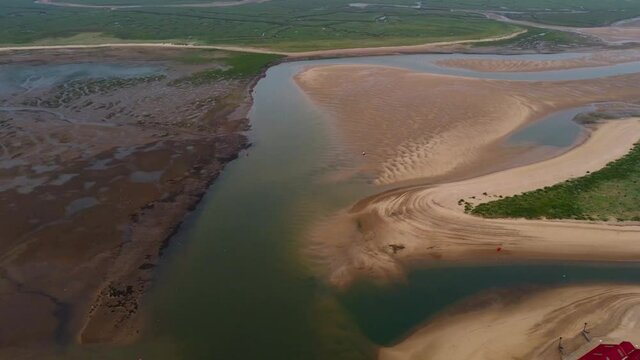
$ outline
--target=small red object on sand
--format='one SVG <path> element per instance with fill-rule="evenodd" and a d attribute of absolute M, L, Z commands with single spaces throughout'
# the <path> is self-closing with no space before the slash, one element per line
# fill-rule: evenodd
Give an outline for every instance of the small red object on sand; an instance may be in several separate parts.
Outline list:
<path fill-rule="evenodd" d="M 503 249 L 500 247 L 499 247 L 495 250 L 498 252 L 499 252 Z"/>

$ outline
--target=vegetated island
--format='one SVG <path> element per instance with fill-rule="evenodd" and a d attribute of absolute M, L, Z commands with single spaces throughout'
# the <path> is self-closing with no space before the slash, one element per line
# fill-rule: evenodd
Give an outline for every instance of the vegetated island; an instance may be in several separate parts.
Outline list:
<path fill-rule="evenodd" d="M 607 221 L 613 219 L 620 221 L 640 221 L 640 209 L 638 205 L 640 201 L 640 143 L 636 143 L 630 152 L 623 157 L 606 165 L 603 169 L 554 185 L 478 205 L 467 207 L 469 213 L 489 218 L 566 219 Z"/>

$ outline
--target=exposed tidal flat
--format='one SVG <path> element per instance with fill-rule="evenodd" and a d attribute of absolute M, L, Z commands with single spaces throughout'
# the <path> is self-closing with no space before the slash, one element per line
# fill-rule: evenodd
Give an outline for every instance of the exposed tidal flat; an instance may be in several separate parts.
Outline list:
<path fill-rule="evenodd" d="M 518 264 L 490 255 L 491 261 L 464 265 L 444 262 L 435 267 L 415 259 L 404 264 L 406 272 L 399 282 L 383 285 L 365 279 L 355 281 L 350 288 L 338 289 L 328 284 L 313 250 L 308 247 L 309 229 L 362 199 L 395 188 L 395 184 L 375 182 L 378 174 L 368 163 L 376 150 L 353 145 L 331 113 L 324 110 L 296 85 L 294 77 L 310 67 L 321 65 L 366 64 L 390 66 L 420 72 L 508 81 L 577 81 L 636 73 L 640 65 L 635 62 L 584 69 L 519 73 L 489 73 L 439 67 L 432 62 L 450 55 L 419 55 L 284 63 L 271 68 L 255 88 L 249 136 L 252 147 L 229 165 L 173 240 L 171 249 L 159 269 L 157 284 L 148 297 L 149 321 L 140 342 L 130 346 L 105 348 L 100 346 L 69 349 L 71 354 L 101 354 L 105 358 L 128 356 L 163 359 L 187 358 L 272 359 L 364 359 L 376 357 L 376 347 L 395 344 L 426 321 L 454 304 L 463 306 L 450 311 L 464 313 L 465 299 L 490 293 L 494 289 L 503 289 L 501 298 L 517 297 L 523 288 L 537 290 L 550 286 L 590 283 L 634 283 L 638 273 L 637 265 L 632 262 L 603 264 L 533 261 Z M 503 168 L 532 163 L 566 153 L 585 140 L 584 132 L 567 125 L 577 111 L 555 114 L 560 125 L 534 130 L 522 125 L 509 132 L 500 146 L 510 149 L 526 146 L 527 152 L 508 151 L 513 161 L 503 162 Z M 521 58 L 552 59 L 580 55 L 528 55 Z M 456 175 L 461 179 L 483 173 L 483 169 L 471 168 L 468 173 Z M 524 153 L 541 148 L 534 158 L 527 158 Z M 558 131 L 567 133 L 558 141 Z"/>
<path fill-rule="evenodd" d="M 242 131 L 246 130 L 252 83 L 269 60 L 256 56 L 243 62 L 244 67 L 234 65 L 238 54 L 215 51 L 183 50 L 159 50 L 105 48 L 73 51 L 7 52 L 0 57 L 0 191 L 3 234 L 0 238 L 0 283 L 1 295 L 0 352 L 1 358 L 43 358 L 54 352 L 53 358 L 65 356 L 64 349 L 71 344 L 130 343 L 138 337 L 144 317 L 140 299 L 150 287 L 157 261 L 171 236 L 186 214 L 198 203 L 208 186 L 247 143 Z M 187 81 L 203 71 L 211 75 L 197 84 Z"/>

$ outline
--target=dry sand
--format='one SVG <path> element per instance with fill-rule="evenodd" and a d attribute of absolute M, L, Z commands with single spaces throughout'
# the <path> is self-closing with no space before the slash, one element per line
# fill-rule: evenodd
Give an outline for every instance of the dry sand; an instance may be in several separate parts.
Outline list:
<path fill-rule="evenodd" d="M 636 50 L 625 50 L 621 51 L 615 51 L 599 52 L 571 59 L 551 60 L 528 60 L 524 59 L 514 60 L 473 58 L 467 57 L 463 58 L 442 60 L 437 62 L 438 65 L 448 67 L 461 68 L 478 71 L 489 72 L 526 72 L 558 70 L 604 66 L 621 63 L 637 61 L 640 60 L 640 51 Z"/>
<path fill-rule="evenodd" d="M 634 260 L 640 253 L 640 226 L 558 221 L 489 220 L 466 215 L 458 201 L 462 199 L 476 203 L 543 187 L 602 168 L 605 164 L 624 155 L 640 137 L 640 122 L 636 119 L 610 121 L 597 127 L 583 144 L 560 156 L 545 161 L 460 181 L 433 186 L 425 185 L 400 188 L 363 200 L 345 212 L 327 220 L 312 230 L 312 251 L 330 282 L 345 287 L 357 276 L 371 276 L 378 279 L 395 278 L 402 275 L 404 264 L 416 261 L 439 264 L 445 261 L 491 261 L 563 259 L 588 260 Z M 638 94 L 638 75 L 578 81 L 546 82 L 498 81 L 414 73 L 404 70 L 366 66 L 333 66 L 310 69 L 298 76 L 298 82 L 316 102 L 336 119 L 336 125 L 345 135 L 345 141 L 357 150 L 367 150 L 367 166 L 379 170 L 379 183 L 392 184 L 403 180 L 445 176 L 465 167 L 470 175 L 483 167 L 481 154 L 490 150 L 491 146 L 524 124 L 553 111 L 596 101 L 634 99 Z"/>
<path fill-rule="evenodd" d="M 640 343 L 640 287 L 620 285 L 590 285 L 548 290 L 534 293 L 524 291 L 517 294 L 489 294 L 466 304 L 466 310 L 459 305 L 454 312 L 444 313 L 397 345 L 381 349 L 378 357 L 382 360 L 415 360 L 419 359 L 440 360 L 462 359 L 477 360 L 518 359 L 543 359 L 547 360 L 562 359 L 558 350 L 558 339 L 562 336 L 567 360 L 574 360 L 596 346 L 600 341 L 617 343 L 624 340 Z M 592 342 L 588 343 L 581 332 L 586 321 Z"/>

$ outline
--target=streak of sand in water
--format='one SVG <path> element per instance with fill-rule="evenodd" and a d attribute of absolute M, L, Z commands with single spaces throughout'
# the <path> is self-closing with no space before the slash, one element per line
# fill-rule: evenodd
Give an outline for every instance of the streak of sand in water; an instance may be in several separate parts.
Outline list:
<path fill-rule="evenodd" d="M 439 360 L 462 359 L 478 360 L 509 359 L 559 359 L 558 338 L 563 337 L 562 344 L 567 355 L 564 359 L 575 360 L 602 341 L 616 343 L 626 340 L 636 343 L 640 342 L 640 286 L 622 285 L 584 285 L 534 292 L 524 291 L 514 295 L 499 293 L 483 296 L 467 304 L 466 308 L 459 306 L 441 315 L 397 345 L 379 350 L 379 360 L 405 360 L 422 359 Z M 581 332 L 586 321 L 592 342 L 587 342 Z"/>
<path fill-rule="evenodd" d="M 442 66 L 486 72 L 528 72 L 584 68 L 604 66 L 636 61 L 640 60 L 640 51 L 636 50 L 623 50 L 617 51 L 598 52 L 570 59 L 552 60 L 510 59 L 497 59 L 475 58 L 471 57 L 447 59 L 437 61 L 436 64 Z"/>
<path fill-rule="evenodd" d="M 547 259 L 606 260 L 632 260 L 640 254 L 640 226 L 557 221 L 489 220 L 467 215 L 458 203 L 460 198 L 476 203 L 492 200 L 499 195 L 508 196 L 550 185 L 602 168 L 607 163 L 625 154 L 640 137 L 640 122 L 636 119 L 610 121 L 593 128 L 587 141 L 567 153 L 545 161 L 456 182 L 398 188 L 369 198 L 322 222 L 312 229 L 310 251 L 329 281 L 339 286 L 345 286 L 358 276 L 386 279 L 402 276 L 404 264 L 416 261 L 438 264 L 448 261 L 483 261 Z M 482 154 L 520 127 L 551 112 L 599 101 L 633 100 L 637 97 L 640 74 L 588 80 L 545 82 L 487 80 L 418 73 L 399 69 L 368 66 L 332 66 L 312 68 L 297 76 L 297 82 L 318 105 L 332 116 L 354 152 L 366 149 L 366 168 L 379 173 L 378 183 L 391 184 L 406 180 L 443 176 L 461 169 L 472 175 L 484 167 Z M 403 246 L 396 252 L 391 245 Z M 605 247 L 601 241 L 605 236 L 608 240 Z M 496 247 L 504 249 L 496 255 Z"/>

